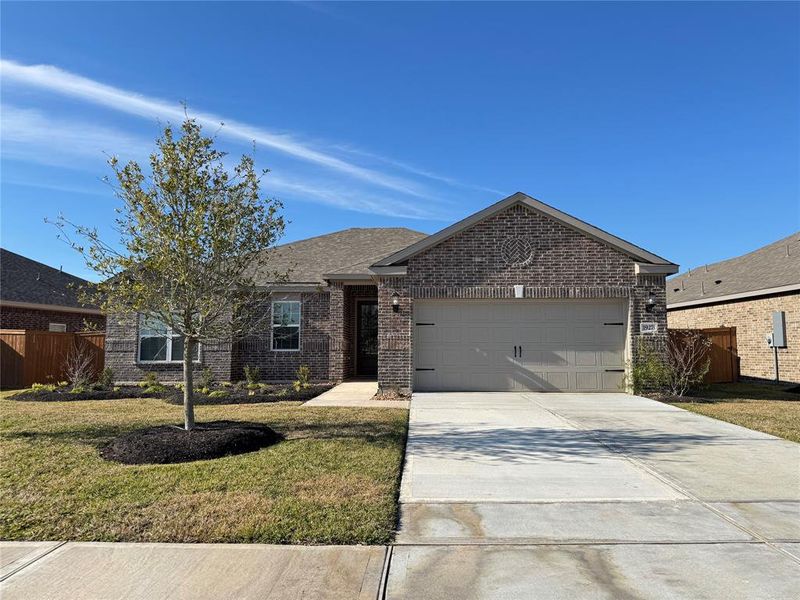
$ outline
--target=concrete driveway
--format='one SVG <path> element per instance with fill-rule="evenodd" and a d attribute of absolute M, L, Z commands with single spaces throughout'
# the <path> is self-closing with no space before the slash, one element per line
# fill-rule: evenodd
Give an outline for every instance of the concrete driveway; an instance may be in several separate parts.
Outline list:
<path fill-rule="evenodd" d="M 401 490 L 401 528 L 390 560 L 387 598 L 794 598 L 800 585 L 800 445 L 627 394 L 442 393 L 414 395 L 411 406 L 409 439 Z"/>

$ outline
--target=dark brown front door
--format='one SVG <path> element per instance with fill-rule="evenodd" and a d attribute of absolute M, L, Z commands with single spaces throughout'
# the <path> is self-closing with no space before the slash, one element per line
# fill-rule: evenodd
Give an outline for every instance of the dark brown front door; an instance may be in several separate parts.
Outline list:
<path fill-rule="evenodd" d="M 356 375 L 360 377 L 377 377 L 378 341 L 378 319 L 377 300 L 362 300 L 357 302 L 356 309 L 357 313 L 356 326 Z"/>

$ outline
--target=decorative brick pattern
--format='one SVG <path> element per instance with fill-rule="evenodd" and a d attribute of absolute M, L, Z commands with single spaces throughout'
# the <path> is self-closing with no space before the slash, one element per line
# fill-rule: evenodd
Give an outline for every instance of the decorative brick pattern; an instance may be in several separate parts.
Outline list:
<path fill-rule="evenodd" d="M 634 262 L 631 257 L 524 206 L 516 204 L 408 260 L 406 277 L 384 277 L 379 279 L 379 383 L 382 388 L 410 388 L 413 383 L 413 300 L 436 298 L 467 299 L 514 298 L 513 285 L 525 285 L 525 297 L 533 299 L 629 298 L 630 328 L 636 333 L 642 321 L 657 321 L 661 333 L 666 329 L 664 276 L 636 276 Z M 652 313 L 646 311 L 646 301 L 652 292 L 659 307 Z M 394 313 L 391 306 L 391 296 L 395 291 L 400 295 L 400 312 Z M 527 260 L 528 247 L 533 253 Z"/>
<path fill-rule="evenodd" d="M 787 348 L 778 349 L 779 361 L 779 373 L 782 381 L 800 383 L 800 294 L 796 293 L 694 307 L 670 310 L 667 315 L 670 328 L 695 328 L 736 327 L 737 346 L 740 363 L 740 372 L 743 377 L 774 380 L 774 350 L 767 345 L 765 336 L 772 331 L 772 312 L 784 310 L 786 319 Z"/>
<path fill-rule="evenodd" d="M 88 329 L 100 331 L 104 331 L 106 327 L 106 316 L 49 310 L 42 310 L 3 306 L 0 309 L 0 329 L 20 329 L 44 331 L 48 331 L 50 323 L 62 323 L 66 325 L 67 332 L 75 332 L 84 331 Z"/>

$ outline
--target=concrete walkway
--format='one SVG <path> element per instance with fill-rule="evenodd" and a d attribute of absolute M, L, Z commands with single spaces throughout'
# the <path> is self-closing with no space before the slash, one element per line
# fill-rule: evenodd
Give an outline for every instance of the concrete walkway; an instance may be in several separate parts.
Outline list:
<path fill-rule="evenodd" d="M 348 381 L 340 384 L 303 404 L 304 407 L 355 407 L 378 408 L 400 408 L 405 409 L 409 408 L 410 402 L 401 400 L 375 400 L 374 397 L 378 390 L 377 381 Z"/>
<path fill-rule="evenodd" d="M 415 394 L 411 405 L 409 438 L 401 491 L 401 528 L 390 560 L 387 599 L 473 598 L 794 598 L 800 582 L 800 445 L 641 398 L 623 394 L 449 394 Z"/>
<path fill-rule="evenodd" d="M 195 600 L 304 599 L 374 600 L 378 597 L 386 549 L 381 546 L 285 546 L 226 544 L 28 543 L 1 542 L 0 547 L 0 563 L 5 580 L 0 585 L 0 596 L 5 600 L 41 599 L 54 600 L 178 599 Z"/>

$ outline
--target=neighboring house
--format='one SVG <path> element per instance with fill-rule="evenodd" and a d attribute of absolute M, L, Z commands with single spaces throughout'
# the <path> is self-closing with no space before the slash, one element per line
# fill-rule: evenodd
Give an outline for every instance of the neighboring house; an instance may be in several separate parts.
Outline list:
<path fill-rule="evenodd" d="M 722 327 L 735 327 L 741 376 L 762 379 L 774 379 L 774 350 L 767 344 L 766 337 L 773 330 L 773 311 L 785 312 L 787 347 L 778 349 L 780 380 L 800 383 L 800 231 L 788 237 L 741 256 L 695 269 L 667 281 L 668 323 L 670 328 L 691 328 L 702 329 Z"/>
<path fill-rule="evenodd" d="M 79 288 L 90 284 L 86 280 L 63 272 L 5 249 L 0 249 L 0 328 L 66 332 L 73 332 L 91 329 L 103 331 L 107 320 L 98 307 L 79 302 Z"/>
<path fill-rule="evenodd" d="M 257 275 L 257 283 L 272 291 L 271 318 L 263 334 L 240 343 L 207 345 L 201 348 L 197 367 L 209 366 L 220 380 L 241 379 L 244 365 L 258 366 L 265 379 L 290 379 L 301 364 L 309 365 L 314 379 L 336 381 L 352 377 L 377 378 L 382 389 L 419 390 L 620 390 L 626 366 L 636 352 L 635 338 L 643 325 L 660 335 L 666 331 L 665 278 L 677 265 L 519 192 L 431 236 L 406 229 L 350 229 L 273 248 L 268 272 Z M 136 315 L 110 316 L 105 359 L 120 381 L 140 380 L 146 371 L 156 371 L 163 380 L 180 379 L 182 348 L 165 328 Z M 269 273 L 291 269 L 288 281 L 275 284 Z"/>

